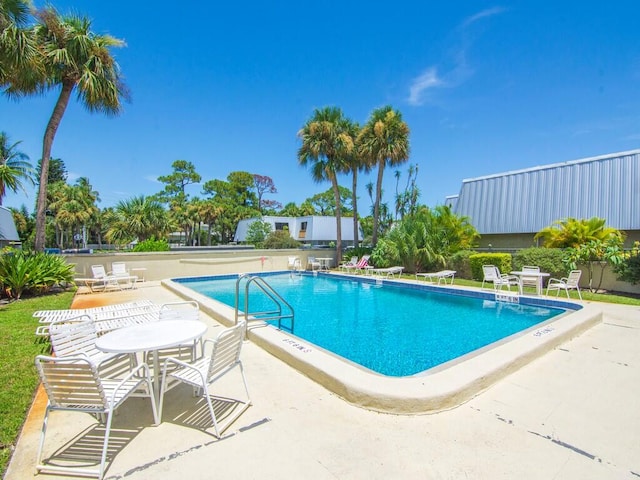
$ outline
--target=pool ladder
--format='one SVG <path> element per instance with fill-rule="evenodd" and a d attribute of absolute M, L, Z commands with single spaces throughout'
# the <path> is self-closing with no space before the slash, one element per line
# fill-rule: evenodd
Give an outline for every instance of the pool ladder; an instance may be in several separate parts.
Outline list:
<path fill-rule="evenodd" d="M 235 296 L 235 324 L 237 324 L 240 318 L 244 318 L 247 324 L 251 321 L 267 321 L 278 320 L 278 328 L 287 330 L 293 333 L 294 327 L 294 311 L 292 306 L 265 281 L 262 277 L 249 274 L 241 274 L 236 281 Z M 275 305 L 275 310 L 259 311 L 251 311 L 249 304 L 249 289 L 252 284 L 259 288 Z M 244 310 L 240 311 L 239 307 L 240 299 L 240 284 L 245 278 L 246 280 L 244 287 Z M 282 325 L 282 319 L 291 319 L 290 327 Z M 283 307 L 287 311 L 283 313 Z"/>

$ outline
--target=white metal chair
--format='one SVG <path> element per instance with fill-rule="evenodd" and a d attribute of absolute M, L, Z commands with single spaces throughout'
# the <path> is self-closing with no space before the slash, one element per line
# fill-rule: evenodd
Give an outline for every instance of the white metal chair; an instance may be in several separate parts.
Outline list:
<path fill-rule="evenodd" d="M 519 278 L 513 275 L 501 274 L 498 268 L 493 265 L 483 265 L 483 280 L 481 288 L 484 288 L 485 282 L 492 282 L 494 290 L 507 286 L 508 290 L 511 290 L 511 284 L 520 288 L 520 282 Z"/>
<path fill-rule="evenodd" d="M 548 283 L 547 288 L 547 294 L 548 296 L 550 291 L 556 291 L 556 296 L 558 296 L 560 290 L 564 290 L 566 293 L 568 299 L 569 297 L 569 290 L 576 290 L 581 301 L 582 298 L 579 286 L 579 281 L 581 277 L 582 271 L 580 270 L 572 270 L 568 277 L 564 277 L 560 279 L 551 278 Z"/>
<path fill-rule="evenodd" d="M 536 266 L 523 266 L 521 270 L 524 274 L 520 276 L 521 287 L 524 288 L 524 286 L 532 286 L 537 288 L 540 277 L 536 275 L 531 276 L 527 276 L 525 272 L 540 273 L 540 267 Z"/>
<path fill-rule="evenodd" d="M 104 362 L 122 356 L 122 354 L 106 353 L 99 350 L 95 344 L 97 337 L 97 332 L 95 323 L 88 315 L 82 315 L 74 318 L 59 320 L 52 322 L 49 327 L 49 336 L 52 349 L 57 357 L 83 356 L 98 366 Z"/>
<path fill-rule="evenodd" d="M 121 287 L 116 276 L 107 274 L 104 265 L 99 264 L 93 265 L 91 267 L 93 278 L 87 281 L 87 283 L 90 288 L 92 292 L 98 290 L 106 290 L 110 288 L 121 289 Z"/>
<path fill-rule="evenodd" d="M 352 256 L 350 260 L 345 262 L 341 263 L 339 267 L 342 270 L 349 271 L 350 268 L 354 268 L 357 265 L 358 261 L 358 257 L 356 256 Z"/>
<path fill-rule="evenodd" d="M 119 380 L 104 379 L 99 376 L 96 365 L 83 356 L 61 357 L 52 357 L 40 355 L 36 357 L 35 364 L 48 397 L 48 402 L 43 423 L 37 457 L 36 472 L 62 473 L 103 478 L 114 410 L 120 406 L 124 401 L 142 387 L 146 390 L 145 395 L 150 397 L 154 423 L 158 425 L 159 421 L 149 370 L 146 364 L 140 364 L 124 378 Z M 83 466 L 57 465 L 52 462 L 43 462 L 43 451 L 49 415 L 53 410 L 86 412 L 102 418 L 106 414 L 104 440 L 99 465 L 95 470 Z"/>
<path fill-rule="evenodd" d="M 139 278 L 135 275 L 131 275 L 130 271 L 126 267 L 125 262 L 112 262 L 111 266 L 112 268 L 110 272 L 109 271 L 107 275 L 111 277 L 115 277 L 118 284 L 125 281 L 125 285 L 132 288 Z"/>
<path fill-rule="evenodd" d="M 300 271 L 302 267 L 301 266 L 301 262 L 299 257 L 295 256 L 292 256 L 288 257 L 288 269 L 292 271 Z"/>
<path fill-rule="evenodd" d="M 204 343 L 205 351 L 210 345 L 211 349 L 209 354 L 205 355 L 199 360 L 189 363 L 173 358 L 167 358 L 164 363 L 162 382 L 162 388 L 160 396 L 160 417 L 162 418 L 164 396 L 167 390 L 173 387 L 175 383 L 169 387 L 167 383 L 168 378 L 191 385 L 197 393 L 205 397 L 214 428 L 215 436 L 220 438 L 222 433 L 251 405 L 251 401 L 240 357 L 245 328 L 245 322 L 241 321 L 236 325 L 224 330 L 214 339 L 207 339 Z M 243 383 L 246 396 L 246 400 L 237 402 L 234 408 L 236 410 L 227 415 L 224 423 L 219 425 L 209 391 L 209 386 L 234 369 L 235 367 L 239 368 Z"/>
<path fill-rule="evenodd" d="M 307 260 L 307 269 L 314 271 L 314 270 L 318 270 L 322 267 L 321 266 L 320 262 L 316 260 L 316 258 L 312 256 L 309 256 Z"/>

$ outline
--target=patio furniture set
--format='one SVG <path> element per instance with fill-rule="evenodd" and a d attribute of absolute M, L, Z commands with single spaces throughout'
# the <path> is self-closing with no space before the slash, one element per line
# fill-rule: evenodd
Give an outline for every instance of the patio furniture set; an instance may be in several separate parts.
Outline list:
<path fill-rule="evenodd" d="M 182 382 L 192 387 L 194 392 L 206 400 L 214 435 L 218 438 L 252 404 L 240 356 L 246 326 L 242 321 L 232 327 L 223 329 L 215 338 L 202 340 L 207 330 L 207 325 L 199 320 L 199 310 L 196 302 L 180 302 L 158 306 L 149 302 L 147 306 L 124 304 L 102 309 L 85 309 L 79 317 L 74 310 L 45 311 L 37 312 L 41 318 L 50 318 L 48 331 L 55 356 L 41 355 L 36 357 L 35 363 L 48 398 L 38 451 L 36 471 L 103 478 L 105 470 L 114 411 L 129 397 L 144 396 L 150 399 L 154 426 L 162 421 L 165 393 Z M 66 463 L 59 450 L 45 458 L 44 449 L 47 426 L 50 413 L 55 411 L 69 411 L 89 413 L 104 421 L 104 437 L 99 455 L 95 452 L 95 465 Z M 222 412 L 211 402 L 219 398 L 211 393 L 211 385 L 228 373 L 238 368 L 244 388 L 245 399 L 224 399 L 228 407 L 222 414 L 223 421 L 218 420 Z M 146 316 L 140 315 L 140 309 L 148 308 Z M 110 329 L 97 327 L 111 325 Z M 107 320 L 99 316 L 109 315 Z"/>

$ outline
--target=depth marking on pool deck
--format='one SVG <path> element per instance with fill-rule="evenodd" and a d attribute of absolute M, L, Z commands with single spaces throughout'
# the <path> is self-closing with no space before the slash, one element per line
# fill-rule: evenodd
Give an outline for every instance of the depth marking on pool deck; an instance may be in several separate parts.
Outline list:
<path fill-rule="evenodd" d="M 538 337 L 548 334 L 554 331 L 554 328 L 549 326 L 542 329 L 536 330 L 533 334 L 533 336 Z"/>
<path fill-rule="evenodd" d="M 309 347 L 292 339 L 286 338 L 285 338 L 281 340 L 283 341 L 283 342 L 288 344 L 295 349 L 300 351 L 303 353 L 309 353 L 313 350 Z"/>

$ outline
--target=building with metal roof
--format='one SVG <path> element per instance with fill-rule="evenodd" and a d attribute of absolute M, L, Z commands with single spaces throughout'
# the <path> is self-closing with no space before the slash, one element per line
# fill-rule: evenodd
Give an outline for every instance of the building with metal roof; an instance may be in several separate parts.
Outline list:
<path fill-rule="evenodd" d="M 9 209 L 0 206 L 0 247 L 20 244 L 20 239 L 18 234 L 16 228 L 12 214 Z"/>
<path fill-rule="evenodd" d="M 533 237 L 537 232 L 559 220 L 570 218 L 585 219 L 593 217 L 605 218 L 607 226 L 624 231 L 627 235 L 626 245 L 640 239 L 640 149 L 630 151 L 541 166 L 498 174 L 463 180 L 459 195 L 446 197 L 445 203 L 458 215 L 466 216 L 482 236 L 480 247 L 509 248 L 528 247 L 535 244 Z"/>

